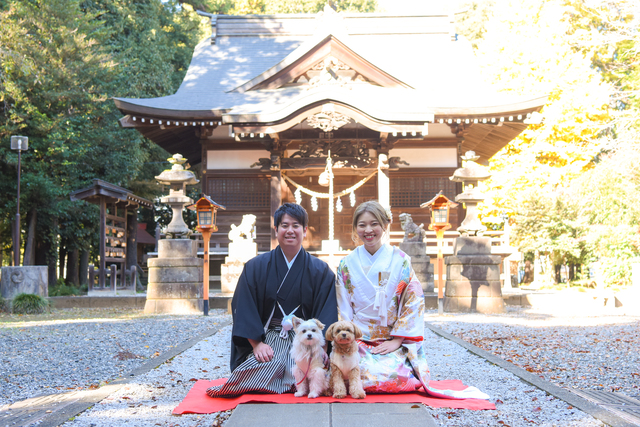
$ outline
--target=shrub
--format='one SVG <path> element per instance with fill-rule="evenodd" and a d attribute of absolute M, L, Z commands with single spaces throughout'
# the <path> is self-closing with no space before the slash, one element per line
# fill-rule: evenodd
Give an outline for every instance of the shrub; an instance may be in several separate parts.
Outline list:
<path fill-rule="evenodd" d="M 0 296 L 0 312 L 8 312 L 9 310 L 8 304 L 6 300 Z"/>
<path fill-rule="evenodd" d="M 58 282 L 55 286 L 49 289 L 49 296 L 73 296 L 80 295 L 81 292 L 78 288 L 71 286 Z"/>
<path fill-rule="evenodd" d="M 42 313 L 49 308 L 49 301 L 43 297 L 39 295 L 22 293 L 16 296 L 13 300 L 11 305 L 13 313 L 18 314 L 38 314 Z"/>

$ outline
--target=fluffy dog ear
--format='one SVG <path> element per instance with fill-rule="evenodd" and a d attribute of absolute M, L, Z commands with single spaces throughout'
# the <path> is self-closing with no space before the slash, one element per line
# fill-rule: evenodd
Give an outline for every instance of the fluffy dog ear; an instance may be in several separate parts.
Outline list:
<path fill-rule="evenodd" d="M 303 320 L 295 316 L 294 317 L 293 315 L 292 320 L 293 327 L 296 332 L 299 326 L 302 322 Z"/>
<path fill-rule="evenodd" d="M 322 322 L 317 319 L 314 319 L 315 322 L 320 330 L 323 330 L 325 326 Z"/>
<path fill-rule="evenodd" d="M 333 332 L 335 324 L 336 323 L 334 323 L 327 328 L 325 335 L 326 340 L 329 341 L 333 341 Z"/>
<path fill-rule="evenodd" d="M 363 334 L 359 327 L 352 322 L 353 328 L 354 326 L 354 330 L 355 338 L 357 339 L 361 338 L 363 335 Z"/>

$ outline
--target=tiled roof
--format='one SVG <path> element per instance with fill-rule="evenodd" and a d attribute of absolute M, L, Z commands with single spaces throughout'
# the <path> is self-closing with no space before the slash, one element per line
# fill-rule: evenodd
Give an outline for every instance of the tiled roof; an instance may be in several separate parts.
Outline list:
<path fill-rule="evenodd" d="M 328 34 L 332 34 L 377 67 L 416 90 L 413 94 L 402 89 L 369 87 L 358 91 L 358 96 L 377 97 L 376 108 L 383 102 L 397 104 L 408 99 L 420 99 L 407 105 L 419 104 L 418 110 L 472 110 L 476 108 L 501 106 L 504 111 L 509 111 L 510 105 L 519 103 L 523 99 L 498 94 L 480 80 L 480 75 L 469 43 L 452 35 L 450 17 L 445 14 L 417 16 L 397 16 L 374 14 L 353 14 L 325 23 L 315 15 L 231 16 L 217 15 L 215 45 L 209 37 L 197 46 L 187 73 L 176 94 L 160 98 L 140 99 L 115 98 L 117 105 L 125 113 L 147 114 L 167 118 L 176 117 L 206 119 L 220 118 L 224 113 L 256 112 L 295 103 L 308 94 L 298 89 L 248 91 L 243 93 L 235 90 L 270 69 L 276 72 L 283 61 L 293 61 Z M 345 90 L 345 98 L 353 98 L 356 91 Z"/>

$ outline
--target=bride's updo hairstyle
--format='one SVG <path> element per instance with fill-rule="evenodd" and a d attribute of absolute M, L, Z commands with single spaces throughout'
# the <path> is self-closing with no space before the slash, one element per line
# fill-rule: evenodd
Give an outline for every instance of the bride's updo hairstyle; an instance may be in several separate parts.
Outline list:
<path fill-rule="evenodd" d="M 352 240 L 357 244 L 359 240 L 356 230 L 357 230 L 357 224 L 361 215 L 367 212 L 372 214 L 380 224 L 385 232 L 388 232 L 388 227 L 392 220 L 391 213 L 381 205 L 378 201 L 373 200 L 371 201 L 363 202 L 355 209 L 352 224 Z"/>

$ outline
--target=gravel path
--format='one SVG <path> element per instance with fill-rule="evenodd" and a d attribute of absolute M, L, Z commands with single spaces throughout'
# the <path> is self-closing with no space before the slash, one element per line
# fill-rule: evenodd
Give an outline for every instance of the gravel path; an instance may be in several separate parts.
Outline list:
<path fill-rule="evenodd" d="M 502 315 L 456 314 L 439 317 L 435 311 L 426 315 L 429 322 L 466 341 L 498 356 L 561 387 L 567 388 L 599 390 L 622 393 L 640 401 L 640 315 L 632 314 L 613 308 L 587 312 L 578 310 L 564 311 L 558 316 L 542 310 L 524 309 L 517 307 L 507 307 L 507 313 Z"/>
<path fill-rule="evenodd" d="M 161 316 L 119 320 L 113 319 L 44 322 L 0 325 L 0 350 L 2 354 L 2 398 L 8 402 L 38 395 L 101 383 L 130 371 L 158 353 L 162 353 L 230 317 L 215 309 L 210 316 Z M 214 379 L 228 376 L 229 344 L 231 327 L 227 326 L 215 335 L 203 340 L 179 355 L 133 381 L 64 425 L 74 427 L 141 426 L 221 426 L 231 413 L 174 416 L 170 413 L 184 397 L 196 379 Z M 427 408 L 441 426 L 467 426 L 492 425 L 505 427 L 544 426 L 594 427 L 604 425 L 599 421 L 521 380 L 512 374 L 470 353 L 458 345 L 426 330 L 425 347 L 433 379 L 459 379 L 489 394 L 497 407 L 497 411 L 477 411 Z M 500 316 L 466 315 L 450 315 L 439 317 L 433 310 L 425 316 L 427 321 L 466 339 L 474 334 L 479 342 L 506 343 L 500 352 L 520 344 L 519 354 L 545 354 L 550 358 L 564 350 L 561 342 L 542 339 L 534 345 L 521 345 L 522 341 L 531 344 L 530 339 L 485 339 L 511 336 L 542 337 L 540 322 L 559 336 L 567 337 L 564 341 L 580 341 L 581 331 L 606 334 L 607 328 L 620 327 L 615 333 L 628 333 L 629 337 L 617 342 L 614 335 L 602 346 L 610 353 L 600 355 L 602 359 L 622 360 L 622 345 L 637 346 L 638 318 L 611 315 L 604 318 L 556 317 L 523 309 L 511 310 Z M 143 357 L 119 361 L 117 355 L 125 351 Z M 620 390 L 637 390 L 632 381 L 622 386 Z M 581 359 L 575 358 L 576 369 L 583 369 Z M 628 365 L 638 364 L 635 353 Z M 600 335 L 588 335 L 588 340 L 600 339 Z M 565 327 L 574 334 L 570 337 L 566 335 Z M 587 325 L 577 322 L 581 320 L 593 322 Z M 536 361 L 536 369 L 542 369 L 542 364 Z M 13 392 L 5 388 L 4 384 L 9 384 Z M 562 324 L 574 321 L 571 327 Z"/>
<path fill-rule="evenodd" d="M 97 387 L 117 378 L 177 345 L 204 332 L 220 321 L 223 310 L 212 310 L 211 316 L 163 316 L 128 318 L 112 318 L 108 317 L 114 310 L 103 310 L 106 316 L 95 319 L 70 319 L 29 322 L 0 322 L 0 406 L 36 396 Z"/>

